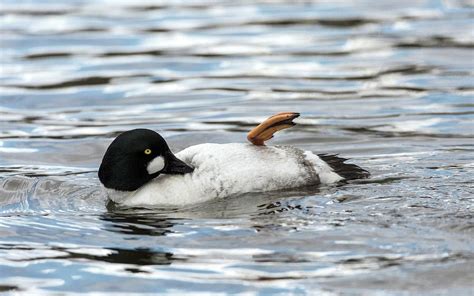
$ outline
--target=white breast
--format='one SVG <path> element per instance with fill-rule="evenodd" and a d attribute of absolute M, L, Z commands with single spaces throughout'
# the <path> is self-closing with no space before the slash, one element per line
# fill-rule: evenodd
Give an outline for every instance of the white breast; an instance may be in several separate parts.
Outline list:
<path fill-rule="evenodd" d="M 298 149 L 293 147 L 281 146 L 268 147 L 241 143 L 233 143 L 231 144 L 203 144 L 190 147 L 178 153 L 177 157 L 195 168 L 194 173 L 183 175 L 162 175 L 132 193 L 108 194 L 112 200 L 127 206 L 154 205 L 183 205 L 197 203 L 216 198 L 221 198 L 251 192 L 259 192 L 298 187 L 308 185 L 316 185 L 320 183 L 333 183 L 344 179 L 337 174 L 323 161 L 311 152 Z"/>

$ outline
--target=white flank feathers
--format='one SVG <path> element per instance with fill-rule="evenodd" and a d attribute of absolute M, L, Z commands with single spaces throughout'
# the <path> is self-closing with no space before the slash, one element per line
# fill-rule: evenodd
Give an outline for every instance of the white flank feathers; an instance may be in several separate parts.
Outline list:
<path fill-rule="evenodd" d="M 312 185 L 334 183 L 343 179 L 331 169 L 331 167 L 311 152 L 288 146 L 258 146 L 242 143 L 233 143 L 231 144 L 203 144 L 190 147 L 178 153 L 177 157 L 195 168 L 194 172 L 186 175 L 160 175 L 155 179 L 133 192 L 120 192 L 108 190 L 109 197 L 116 202 L 128 206 L 165 205 L 172 205 L 176 206 L 197 203 L 216 198 L 222 198 L 250 192 L 260 192 Z M 160 167 L 159 159 L 155 159 L 149 165 L 153 171 Z"/>

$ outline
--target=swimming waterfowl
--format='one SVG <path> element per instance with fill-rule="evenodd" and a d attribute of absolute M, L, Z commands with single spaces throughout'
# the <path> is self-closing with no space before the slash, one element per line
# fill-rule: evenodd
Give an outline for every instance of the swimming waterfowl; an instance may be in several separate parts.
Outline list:
<path fill-rule="evenodd" d="M 265 142 L 273 137 L 275 132 L 295 125 L 293 120 L 301 114 L 292 112 L 284 112 L 272 116 L 250 131 L 247 137 L 250 143 L 213 144 L 209 143 L 191 146 L 174 155 L 166 142 L 157 132 L 146 129 L 135 129 L 120 134 L 110 145 L 105 153 L 98 173 L 100 181 L 105 188 L 109 199 L 123 206 L 185 205 L 252 192 L 260 192 L 336 183 L 341 181 L 368 177 L 370 173 L 356 165 L 344 163 L 345 159 L 332 155 L 317 155 L 312 152 L 289 146 L 266 146 Z"/>

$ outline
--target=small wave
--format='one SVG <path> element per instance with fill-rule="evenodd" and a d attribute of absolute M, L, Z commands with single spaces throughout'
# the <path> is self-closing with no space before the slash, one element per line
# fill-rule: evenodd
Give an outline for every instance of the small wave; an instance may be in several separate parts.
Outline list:
<path fill-rule="evenodd" d="M 474 48 L 474 43 L 470 42 L 463 42 L 457 41 L 449 37 L 443 36 L 429 36 L 431 37 L 419 38 L 411 40 L 402 41 L 395 44 L 396 47 L 403 48 L 463 48 L 470 49 Z"/>
<path fill-rule="evenodd" d="M 149 75 L 131 75 L 127 76 L 117 76 L 111 77 L 97 76 L 93 76 L 75 79 L 70 80 L 62 82 L 50 84 L 36 85 L 5 85 L 8 87 L 14 87 L 35 90 L 46 90 L 63 88 L 74 87 L 87 86 L 91 86 L 109 84 L 113 79 L 126 78 L 149 77 Z"/>

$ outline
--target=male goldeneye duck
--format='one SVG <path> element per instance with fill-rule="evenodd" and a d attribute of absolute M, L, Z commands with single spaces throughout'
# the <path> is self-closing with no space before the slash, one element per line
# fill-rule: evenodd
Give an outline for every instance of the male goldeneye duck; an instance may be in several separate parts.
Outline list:
<path fill-rule="evenodd" d="M 289 112 L 274 115 L 250 131 L 247 138 L 252 143 L 202 144 L 189 147 L 174 155 L 164 139 L 154 131 L 146 129 L 135 129 L 120 134 L 109 146 L 104 156 L 98 173 L 100 181 L 106 189 L 108 197 L 113 201 L 124 206 L 183 205 L 197 203 L 216 198 L 222 198 L 252 192 L 260 192 L 335 183 L 346 180 L 369 177 L 369 172 L 355 165 L 344 163 L 345 159 L 332 155 L 317 155 L 312 152 L 289 146 L 265 146 L 264 142 L 273 137 L 274 132 L 296 125 L 292 121 L 300 114 Z"/>

